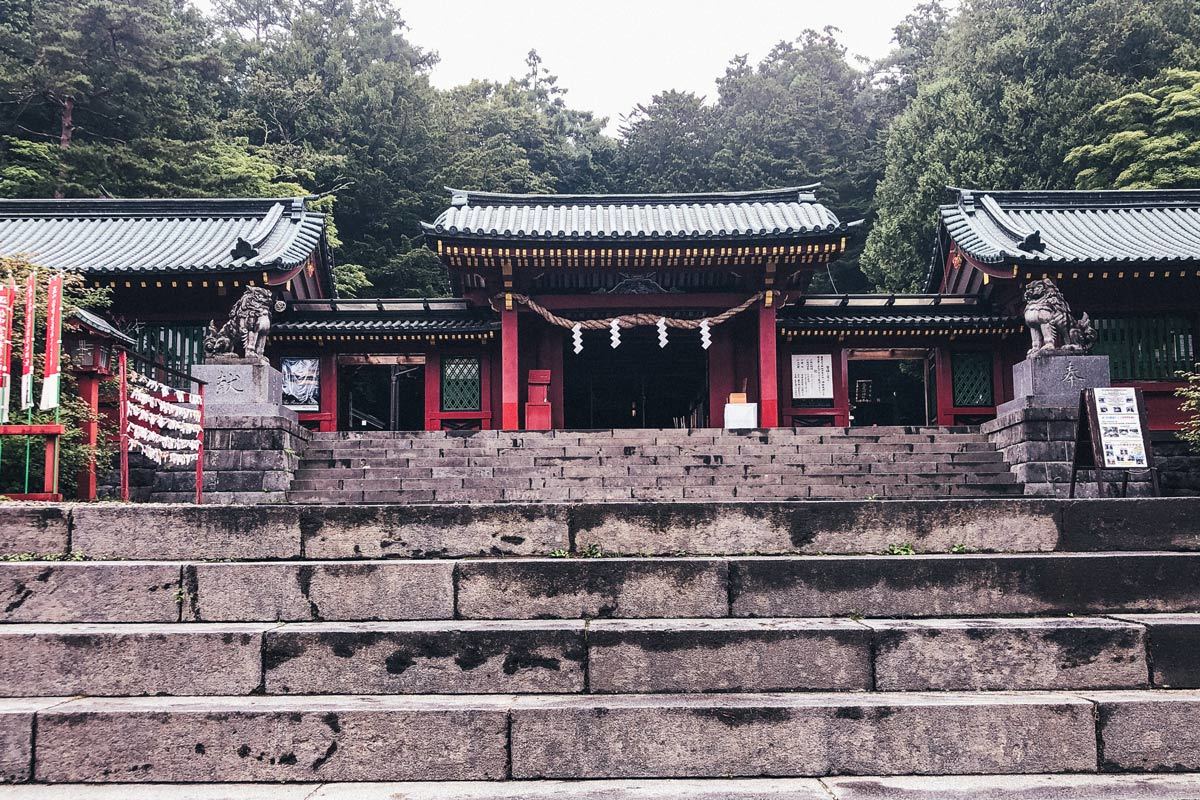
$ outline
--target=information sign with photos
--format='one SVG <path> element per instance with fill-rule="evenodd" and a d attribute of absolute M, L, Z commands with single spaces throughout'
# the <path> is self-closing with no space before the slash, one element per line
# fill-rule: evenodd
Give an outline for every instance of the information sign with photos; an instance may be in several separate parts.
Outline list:
<path fill-rule="evenodd" d="M 1071 481 L 1071 497 L 1074 493 L 1076 473 L 1081 469 L 1126 471 L 1126 484 L 1129 471 L 1149 471 L 1155 495 L 1159 495 L 1157 473 L 1154 466 L 1143 397 L 1140 390 L 1132 387 L 1109 387 L 1082 390 L 1081 394 Z"/>
<path fill-rule="evenodd" d="M 1092 439 L 1098 438 L 1100 447 L 1096 451 L 1098 467 L 1111 469 L 1148 469 L 1149 450 L 1144 434 L 1140 398 L 1135 388 L 1097 388 L 1092 391 L 1091 403 L 1095 420 Z"/>

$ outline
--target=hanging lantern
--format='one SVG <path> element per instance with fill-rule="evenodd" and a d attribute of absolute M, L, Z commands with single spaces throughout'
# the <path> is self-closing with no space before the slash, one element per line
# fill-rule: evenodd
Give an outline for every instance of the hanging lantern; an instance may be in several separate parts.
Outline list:
<path fill-rule="evenodd" d="M 621 344 L 620 334 L 620 323 L 619 318 L 613 318 L 610 324 L 610 338 L 611 346 L 614 350 Z"/>
<path fill-rule="evenodd" d="M 572 334 L 572 344 L 574 354 L 578 354 L 583 350 L 582 328 L 581 323 L 576 322 L 571 328 Z"/>
<path fill-rule="evenodd" d="M 708 318 L 701 321 L 699 328 L 702 348 L 706 350 L 710 348 L 711 342 L 710 324 Z"/>
<path fill-rule="evenodd" d="M 657 323 L 658 335 L 658 340 L 660 348 L 664 348 L 668 345 L 667 323 L 665 317 L 660 317 Z"/>

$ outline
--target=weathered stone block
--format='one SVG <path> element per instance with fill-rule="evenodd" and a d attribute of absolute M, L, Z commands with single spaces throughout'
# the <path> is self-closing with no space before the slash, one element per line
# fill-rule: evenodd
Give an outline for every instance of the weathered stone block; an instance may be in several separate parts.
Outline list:
<path fill-rule="evenodd" d="M 735 691 L 774 691 L 867 690 L 871 688 L 871 635 L 864 626 L 845 620 L 598 620 L 590 623 L 588 635 L 590 688 L 592 692 L 625 693 Z"/>
<path fill-rule="evenodd" d="M 970 691 L 1117 688 L 1145 688 L 1148 678 L 1144 630 L 1140 626 L 1103 619 L 1085 618 L 1016 619 L 872 620 L 863 622 L 876 631 L 875 648 L 876 688 L 881 691 Z"/>
<path fill-rule="evenodd" d="M 300 523 L 304 534 L 305 552 L 310 557 L 323 559 L 394 557 L 408 558 L 501 555 L 543 555 L 569 546 L 566 508 L 542 506 L 473 507 L 418 506 L 396 507 L 328 507 L 301 512 Z"/>
<path fill-rule="evenodd" d="M 29 553 L 38 554 L 65 553 L 68 548 L 68 520 L 69 506 L 28 505 L 15 503 L 5 503 L 0 506 L 0 555 L 8 555 Z"/>
<path fill-rule="evenodd" d="M 263 654 L 268 694 L 329 694 L 582 692 L 585 658 L 582 622 L 538 622 L 343 623 L 289 624 L 268 634 Z"/>
<path fill-rule="evenodd" d="M 727 565 L 721 561 L 702 559 L 645 559 L 550 559 L 463 561 L 458 566 L 458 613 L 465 619 L 510 619 L 620 617 L 628 618 L 719 617 L 727 616 Z"/>
<path fill-rule="evenodd" d="M 347 697 L 241 697 L 201 699 L 153 698 L 82 699 L 66 703 L 39 714 L 36 779 L 51 782 L 356 781 L 385 780 L 496 780 L 504 777 L 506 716 L 502 702 L 478 698 Z"/>
<path fill-rule="evenodd" d="M 263 482 L 264 474 L 260 472 L 248 472 L 239 471 L 235 472 L 218 472 L 211 475 L 212 480 L 211 487 L 213 491 L 224 492 L 255 493 L 263 491 L 265 487 Z"/>
<path fill-rule="evenodd" d="M 72 546 L 90 558 L 103 559 L 181 559 L 198 558 L 215 559 L 294 558 L 300 555 L 299 511 L 290 508 L 197 506 L 193 505 L 161 506 L 138 506 L 97 504 L 76 507 L 74 513 L 75 527 Z"/>
<path fill-rule="evenodd" d="M 1161 554 L 1149 553 L 1091 554 L 1058 553 L 1018 555 L 934 555 L 855 557 L 747 558 L 733 560 L 729 568 L 733 616 L 771 617 L 902 616 L 971 616 L 1085 613 L 1198 611 L 1200 602 L 1194 586 L 1200 585 L 1200 556 L 1188 553 Z"/>
<path fill-rule="evenodd" d="M 518 698 L 512 710 L 512 769 L 514 778 L 668 777 L 928 773 L 939 774 L 1079 771 L 1095 769 L 1096 747 L 1090 703 L 1070 696 L 1025 694 L 963 695 L 874 694 L 860 696 L 799 694 L 791 695 L 749 695 L 617 696 L 609 698 Z"/>
<path fill-rule="evenodd" d="M 1121 500 L 1106 499 L 1099 501 L 1083 500 L 1062 504 L 1062 537 L 1059 549 L 1102 551 L 1127 550 L 1200 550 L 1200 498 L 1182 498 L 1172 499 L 1157 498 Z"/>
<path fill-rule="evenodd" d="M 263 621 L 448 619 L 453 617 L 453 562 L 341 562 L 315 561 L 295 563 L 262 562 L 188 565 L 184 571 L 183 617 L 187 620 L 222 621 Z"/>
<path fill-rule="evenodd" d="M 600 780 L 583 783 L 576 781 L 514 781 L 495 783 L 410 783 L 379 786 L 380 800 L 386 797 L 390 800 L 682 800 L 830 800 L 829 794 L 814 779 L 760 779 L 751 781 L 735 779 L 705 779 L 701 780 Z M 327 784 L 314 794 L 293 800 L 376 800 L 364 797 L 364 787 L 348 784 Z M 238 800 L 290 800 L 294 798 L 242 798 Z M 70 800 L 70 798 L 49 798 L 46 800 Z M 1157 800 L 1175 800 L 1166 797 Z"/>
<path fill-rule="evenodd" d="M 842 777 L 824 778 L 821 783 L 830 791 L 832 800 L 966 800 L 1104 800 L 1171 800 L 1199 796 L 1200 782 L 1195 776 L 1087 774 L 1060 775 Z"/>
<path fill-rule="evenodd" d="M 0 564 L 0 622 L 173 622 L 178 620 L 179 564 L 166 562 L 12 562 Z"/>
<path fill-rule="evenodd" d="M 882 551 L 902 538 L 921 551 L 946 551 L 956 545 L 982 550 L 1039 551 L 1052 549 L 1059 536 L 1055 506 L 1036 501 L 992 500 L 965 500 L 950 502 L 907 501 L 884 504 L 863 501 L 796 503 L 677 503 L 648 506 L 641 504 L 583 504 L 571 508 L 571 525 L 578 550 L 594 545 L 609 553 L 662 555 L 681 552 L 698 554 L 781 553 L 858 553 Z"/>
<path fill-rule="evenodd" d="M 57 698 L 0 700 L 0 784 L 23 782 L 31 780 L 30 767 L 32 762 L 33 722 L 37 712 L 63 702 L 65 698 Z"/>
<path fill-rule="evenodd" d="M 1167 692 L 1157 691 L 1138 692 L 1090 692 L 1084 696 L 1097 704 L 1099 732 L 1103 756 L 1102 769 L 1147 772 L 1182 771 L 1200 771 L 1200 692 L 1190 691 Z"/>
<path fill-rule="evenodd" d="M 1152 615 L 1120 615 L 1121 619 L 1147 627 L 1150 662 L 1153 668 L 1153 683 L 1155 687 L 1169 689 L 1200 688 L 1200 614 L 1156 614 Z"/>
<path fill-rule="evenodd" d="M 0 627 L 0 691 L 6 696 L 98 695 L 234 695 L 251 693 L 260 683 L 261 634 L 268 626 L 239 624 L 211 625 L 14 625 Z"/>

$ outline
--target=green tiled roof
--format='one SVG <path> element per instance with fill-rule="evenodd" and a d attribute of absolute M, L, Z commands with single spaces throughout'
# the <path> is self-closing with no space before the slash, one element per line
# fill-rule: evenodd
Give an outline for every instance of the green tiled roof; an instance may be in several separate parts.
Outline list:
<path fill-rule="evenodd" d="M 304 198 L 273 198 L 269 199 L 176 199 L 0 200 L 0 255 L 21 255 L 44 267 L 95 274 L 253 272 L 290 270 L 304 263 L 321 244 L 325 215 L 306 209 Z"/>
<path fill-rule="evenodd" d="M 1122 263 L 1148 263 L 1177 264 L 1200 263 L 1200 190 L 1074 191 L 985 191 L 955 188 L 956 202 L 939 207 L 941 222 L 950 238 L 971 258 L 987 264 L 1068 265 Z"/>
<path fill-rule="evenodd" d="M 452 190 L 451 205 L 432 223 L 421 223 L 428 237 L 497 240 L 562 241 L 679 240 L 687 241 L 788 239 L 828 236 L 845 231 L 847 227 L 828 208 L 816 201 L 815 185 L 762 191 L 691 194 L 592 195 L 506 194 Z"/>

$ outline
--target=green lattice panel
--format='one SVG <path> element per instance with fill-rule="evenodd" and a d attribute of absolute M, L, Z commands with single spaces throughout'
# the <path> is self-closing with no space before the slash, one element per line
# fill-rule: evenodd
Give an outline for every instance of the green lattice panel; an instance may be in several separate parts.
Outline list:
<path fill-rule="evenodd" d="M 1120 380 L 1150 380 L 1175 379 L 1178 372 L 1190 370 L 1194 363 L 1192 323 L 1185 317 L 1149 317 L 1101 318 L 1092 320 L 1097 334 L 1097 341 L 1093 353 L 1109 355 L 1112 378 Z"/>
<path fill-rule="evenodd" d="M 184 373 L 190 373 L 193 366 L 204 362 L 204 345 L 205 327 L 201 325 L 143 325 L 136 331 L 138 353 L 150 361 Z M 173 376 L 161 375 L 159 378 L 172 385 L 187 388 L 184 380 Z"/>
<path fill-rule="evenodd" d="M 955 407 L 984 407 L 994 405 L 993 368 L 992 354 L 981 352 L 952 354 L 952 370 L 953 402 Z"/>
<path fill-rule="evenodd" d="M 481 367 L 479 358 L 459 357 L 442 359 L 441 401 L 442 411 L 478 411 L 481 407 Z"/>

